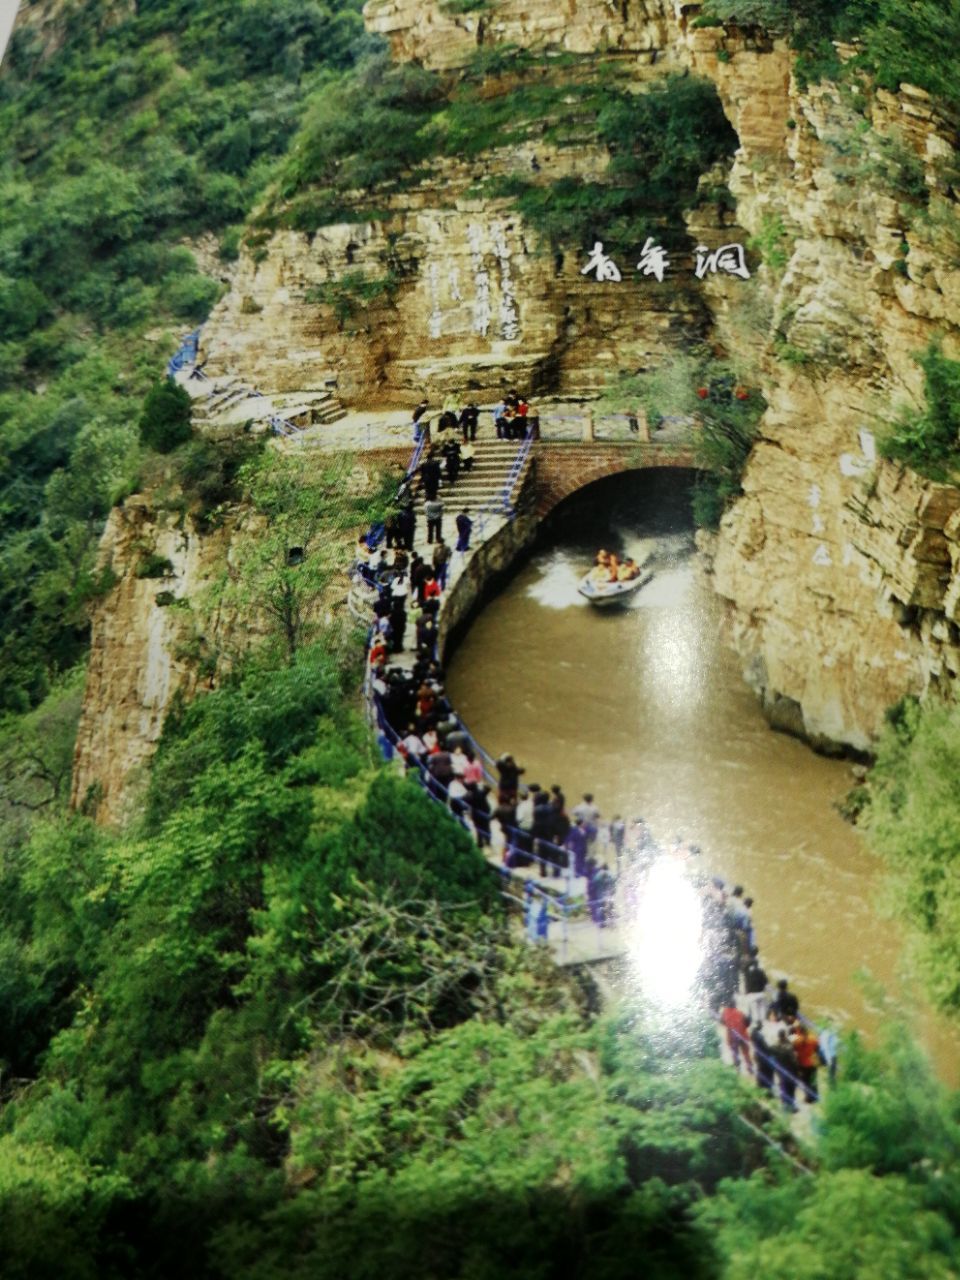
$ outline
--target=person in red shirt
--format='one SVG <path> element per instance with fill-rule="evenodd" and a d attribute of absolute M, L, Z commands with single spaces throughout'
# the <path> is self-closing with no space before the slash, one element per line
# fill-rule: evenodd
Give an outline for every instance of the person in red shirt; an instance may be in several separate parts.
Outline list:
<path fill-rule="evenodd" d="M 375 669 L 381 667 L 385 664 L 387 656 L 387 646 L 383 635 L 378 635 L 370 649 L 369 658 L 370 665 Z"/>
<path fill-rule="evenodd" d="M 441 595 L 441 588 L 433 572 L 431 571 L 424 585 L 423 592 L 423 597 L 425 601 L 435 598 L 439 599 Z"/>
<path fill-rule="evenodd" d="M 720 1020 L 727 1032 L 727 1043 L 732 1055 L 735 1067 L 740 1068 L 741 1053 L 747 1069 L 753 1075 L 752 1057 L 748 1036 L 749 1020 L 735 1005 L 727 1005 L 721 1011 Z"/>

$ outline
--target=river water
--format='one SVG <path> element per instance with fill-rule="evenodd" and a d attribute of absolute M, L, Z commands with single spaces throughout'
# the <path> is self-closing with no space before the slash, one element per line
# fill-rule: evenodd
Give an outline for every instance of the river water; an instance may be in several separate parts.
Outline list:
<path fill-rule="evenodd" d="M 906 973 L 901 934 L 879 908 L 883 869 L 835 806 L 854 783 L 849 763 L 819 756 L 803 744 L 768 727 L 734 657 L 719 638 L 720 608 L 695 560 L 687 473 L 660 471 L 614 477 L 583 490 L 560 507 L 528 560 L 481 610 L 449 660 L 447 688 L 459 713 L 477 740 L 495 756 L 508 749 L 527 770 L 524 780 L 563 785 L 570 806 L 590 790 L 605 817 L 643 815 L 663 841 L 678 835 L 701 846 L 703 869 L 741 884 L 755 900 L 753 915 L 763 961 L 770 977 L 787 976 L 807 1015 L 874 1032 L 881 1017 L 883 991 L 908 1007 L 943 1079 L 957 1083 L 960 1035 L 929 1012 Z M 577 595 L 576 586 L 600 545 L 643 561 L 649 555 L 656 577 L 623 608 L 596 610 Z"/>

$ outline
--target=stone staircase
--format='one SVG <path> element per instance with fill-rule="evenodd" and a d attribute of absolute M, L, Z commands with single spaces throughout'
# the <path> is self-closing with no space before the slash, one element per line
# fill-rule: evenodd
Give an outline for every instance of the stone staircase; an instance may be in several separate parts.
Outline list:
<path fill-rule="evenodd" d="M 310 426 L 330 424 L 344 418 L 346 411 L 330 386 L 291 395 L 264 395 L 235 377 L 219 378 L 212 382 L 188 381 L 182 375 L 181 380 L 194 398 L 192 412 L 194 420 L 199 423 L 238 423 L 246 421 L 267 422 L 275 416 L 302 430 Z"/>
<path fill-rule="evenodd" d="M 468 473 L 461 468 L 456 483 L 452 486 L 443 479 L 438 497 L 444 506 L 443 531 L 445 540 L 452 544 L 455 540 L 455 517 L 465 506 L 473 520 L 476 533 L 478 516 L 486 512 L 501 513 L 502 500 L 515 501 L 529 468 L 529 457 L 521 474 L 516 478 L 509 495 L 503 493 L 512 469 L 523 442 L 515 440 L 479 439 L 473 442 L 476 452 L 472 468 Z M 425 539 L 426 528 L 422 493 L 417 495 L 415 503 L 417 517 L 416 540 L 417 550 Z"/>

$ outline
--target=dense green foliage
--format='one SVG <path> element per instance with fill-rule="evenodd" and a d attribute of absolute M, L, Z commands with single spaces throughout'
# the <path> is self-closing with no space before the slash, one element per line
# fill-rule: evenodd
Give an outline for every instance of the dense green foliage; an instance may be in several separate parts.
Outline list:
<path fill-rule="evenodd" d="M 919 959 L 932 996 L 943 1009 L 960 1013 L 960 804 L 956 784 L 960 762 L 960 717 L 955 708 L 931 705 L 923 708 L 908 699 L 891 716 L 879 744 L 876 766 L 870 777 L 870 802 L 865 818 L 872 846 L 883 856 L 892 874 L 892 893 L 898 914 L 909 923 L 918 941 Z"/>
<path fill-rule="evenodd" d="M 165 379 L 150 390 L 145 399 L 139 425 L 139 434 L 141 443 L 159 453 L 170 453 L 180 445 L 186 443 L 192 437 L 191 418 L 191 399 L 186 391 L 171 379 Z"/>
<path fill-rule="evenodd" d="M 705 0 L 703 23 L 733 22 L 743 26 L 760 26 L 774 35 L 786 35 L 800 52 L 797 71 L 801 81 L 868 72 L 879 85 L 895 92 L 902 82 L 922 87 L 953 111 L 960 107 L 958 74 L 960 63 L 960 5 L 957 1 L 913 0 Z M 834 40 L 859 42 L 858 55 L 844 65 L 832 44 Z"/>
<path fill-rule="evenodd" d="M 801 1148 L 718 1060 L 710 1026 L 664 1024 L 642 1008 L 595 1017 L 590 992 L 509 933 L 494 879 L 472 843 L 408 781 L 383 768 L 345 690 L 350 679 L 324 617 L 335 543 L 378 511 L 376 498 L 352 498 L 340 458 L 292 467 L 241 434 L 227 447 L 190 437 L 184 395 L 156 378 L 180 328 L 201 319 L 219 290 L 183 242 L 208 230 L 235 256 L 242 221 L 269 182 L 280 202 L 262 217 L 310 228 L 333 216 L 362 217 L 439 153 L 470 156 L 507 139 L 599 137 L 610 151 L 609 185 L 515 183 L 513 198 L 546 240 L 632 246 L 691 201 L 701 173 L 733 145 L 714 94 L 690 78 L 631 95 L 617 79 L 565 79 L 530 56 L 492 47 L 454 87 L 415 67 L 389 69 L 362 34 L 354 0 L 141 0 L 124 8 L 100 0 L 63 9 L 63 45 L 48 49 L 33 28 L 17 33 L 0 87 L 0 715 L 0 1050 L 0 1268 L 24 1280 L 138 1277 L 451 1277 L 724 1278 L 941 1280 L 958 1269 L 957 1107 L 902 1038 L 874 1053 L 850 1044 L 815 1141 Z M 86 600 L 114 586 L 113 571 L 93 572 L 95 542 L 111 504 L 142 477 L 159 505 L 215 523 L 242 492 L 251 508 L 253 534 L 236 540 L 229 570 L 204 601 L 162 600 L 195 621 L 193 660 L 219 687 L 172 710 L 130 823 L 110 832 L 66 807 L 81 692 Z M 905 713 L 882 752 L 872 816 L 875 839 L 901 875 L 903 907 L 926 927 L 928 968 L 944 1006 L 957 1007 L 956 894 L 951 879 L 953 720 Z M 730 400 L 727 370 L 699 357 L 620 391 L 652 412 L 702 414 L 700 516 L 712 522 L 736 488 L 762 400 Z M 248 619 L 263 639 L 257 654 L 211 653 L 205 611 L 223 606 Z M 350 315 L 394 287 L 393 274 L 344 280 L 318 299 Z M 952 362 L 926 356 L 932 431 L 951 426 Z M 146 546 L 132 571 L 161 585 L 170 562 Z M 487 79 L 509 68 L 517 83 L 494 93 Z M 758 1127 L 810 1167 L 812 1177 L 767 1142 Z M 479 10 L 485 0 L 449 0 L 448 13 Z M 805 0 L 791 19 L 821 14 Z"/>
<path fill-rule="evenodd" d="M 938 480 L 954 479 L 960 467 L 960 362 L 945 357 L 937 343 L 915 357 L 924 372 L 925 406 L 921 409 L 902 409 L 891 425 L 880 433 L 878 446 L 884 457 L 904 463 L 920 473 Z"/>
<path fill-rule="evenodd" d="M 595 138 L 609 149 L 608 181 L 565 179 L 546 185 L 519 175 L 493 182 L 490 192 L 510 196 L 528 223 L 547 241 L 580 246 L 602 236 L 617 248 L 638 249 L 651 229 L 662 228 L 672 244 L 683 240 L 681 212 L 692 203 L 701 174 L 713 164 L 731 154 L 737 142 L 712 85 L 691 77 L 669 76 L 638 94 L 614 75 L 573 79 L 518 52 L 507 60 L 517 82 L 498 92 L 489 91 L 487 63 L 479 62 L 453 91 L 445 94 L 439 77 L 414 66 L 394 67 L 372 59 L 336 93 L 321 94 L 309 111 L 283 171 L 278 193 L 287 204 L 278 212 L 267 212 L 258 219 L 266 227 L 278 222 L 311 230 L 325 221 L 371 217 L 378 197 L 416 181 L 426 161 L 440 155 L 471 157 L 488 149 L 537 138 L 560 146 Z"/>
<path fill-rule="evenodd" d="M 693 349 L 689 355 L 672 360 L 670 364 L 645 374 L 621 374 L 609 387 L 604 398 L 612 408 L 625 409 L 642 405 L 653 428 L 662 416 L 689 415 L 696 424 L 693 438 L 699 470 L 694 486 L 692 508 L 696 525 L 715 529 L 729 502 L 741 493 L 741 478 L 766 404 L 761 392 L 744 381 L 740 383 L 732 366 L 716 359 L 708 349 Z"/>
<path fill-rule="evenodd" d="M 96 540 L 110 504 L 137 481 L 139 404 L 184 327 L 204 318 L 220 290 L 217 281 L 201 273 L 186 243 L 204 232 L 221 233 L 244 218 L 300 120 L 301 98 L 330 68 L 345 69 L 365 45 L 358 4 L 303 0 L 202 0 L 154 0 L 125 8 L 95 0 L 61 14 L 63 42 L 47 47 L 38 27 L 24 25 L 13 37 L 0 78 L 0 627 L 0 709 L 25 707 L 41 699 L 55 673 L 72 667 L 86 647 L 85 609 Z"/>
<path fill-rule="evenodd" d="M 693 78 L 675 76 L 655 83 L 647 93 L 629 93 L 609 88 L 596 95 L 595 135 L 610 150 L 609 180 L 601 183 L 565 178 L 546 186 L 521 179 L 508 179 L 498 185 L 500 192 L 511 195 L 526 221 L 557 247 L 588 246 L 600 238 L 607 249 L 637 253 L 652 231 L 669 248 L 686 243 L 682 214 L 694 201 L 700 176 L 714 164 L 732 154 L 737 139 L 725 116 L 713 85 Z"/>

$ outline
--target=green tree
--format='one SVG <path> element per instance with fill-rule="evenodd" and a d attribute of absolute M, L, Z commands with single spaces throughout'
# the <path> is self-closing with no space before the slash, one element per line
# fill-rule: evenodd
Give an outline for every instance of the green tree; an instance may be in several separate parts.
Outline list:
<path fill-rule="evenodd" d="M 955 1015 L 960 1013 L 960 804 L 955 783 L 960 763 L 960 715 L 955 708 L 907 701 L 886 726 L 878 743 L 876 764 L 870 776 L 870 797 L 866 817 L 867 836 L 891 872 L 891 899 L 912 929 L 926 986 L 937 1005 Z"/>
<path fill-rule="evenodd" d="M 191 399 L 187 391 L 171 378 L 167 378 L 153 387 L 145 399 L 139 425 L 140 440 L 147 447 L 164 454 L 169 453 L 192 438 L 191 413 Z"/>

